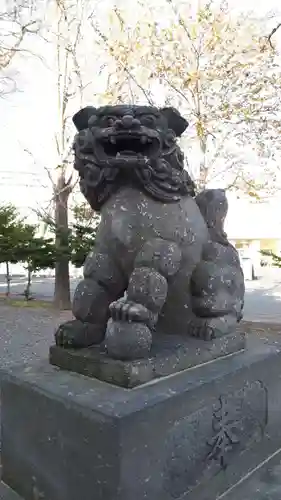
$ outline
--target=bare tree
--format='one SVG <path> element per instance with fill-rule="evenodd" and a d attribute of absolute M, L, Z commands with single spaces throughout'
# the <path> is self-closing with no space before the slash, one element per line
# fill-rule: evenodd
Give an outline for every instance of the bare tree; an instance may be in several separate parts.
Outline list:
<path fill-rule="evenodd" d="M 40 23 L 37 9 L 34 0 L 23 0 L 20 2 L 8 0 L 3 0 L 0 12 L 0 97 L 14 90 L 16 86 L 14 80 L 8 75 L 8 70 L 16 55 L 31 52 L 25 46 L 25 42 L 28 37 L 38 34 L 40 29 Z"/>
<path fill-rule="evenodd" d="M 103 24 L 103 19 L 95 14 L 91 22 L 103 47 L 109 74 L 106 98 L 118 102 L 130 96 L 135 102 L 154 101 L 152 89 L 156 82 L 164 95 L 167 103 L 179 107 L 189 120 L 190 126 L 184 139 L 188 146 L 197 145 L 199 164 L 196 180 L 201 189 L 218 174 L 218 166 L 223 158 L 226 164 L 222 169 L 224 179 L 226 167 L 232 183 L 243 176 L 237 175 L 238 163 L 230 151 L 233 144 L 245 155 L 245 149 L 258 149 L 260 157 L 265 155 L 274 134 L 276 146 L 279 127 L 277 117 L 271 115 L 279 97 L 276 84 L 278 76 L 274 68 L 274 56 L 270 52 L 269 43 L 265 44 L 261 22 L 246 15 L 230 15 L 227 2 L 204 1 L 197 4 L 176 0 L 144 1 L 135 2 L 132 10 L 118 2 L 118 7 L 113 8 Z M 246 177 L 250 184 L 254 184 L 247 173 Z"/>
<path fill-rule="evenodd" d="M 83 105 L 88 93 L 92 102 L 94 92 L 91 92 L 95 84 L 94 77 L 99 67 L 94 48 L 92 30 L 88 21 L 89 11 L 93 4 L 90 0 L 49 0 L 44 25 L 41 31 L 41 38 L 44 42 L 42 54 L 45 48 L 45 66 L 44 71 L 49 71 L 48 78 L 50 85 L 50 102 L 55 120 L 55 129 L 45 130 L 51 145 L 50 152 L 50 159 L 41 158 L 29 147 L 23 147 L 24 151 L 28 154 L 37 167 L 47 174 L 48 182 L 51 187 L 51 198 L 46 204 L 38 206 L 36 213 L 55 236 L 57 250 L 57 260 L 55 268 L 55 284 L 54 305 L 62 310 L 70 307 L 69 249 L 69 209 L 73 193 L 77 184 L 77 177 L 72 167 L 72 144 L 75 131 L 72 122 L 72 116 Z"/>
<path fill-rule="evenodd" d="M 51 67 L 54 72 L 55 78 L 57 117 L 57 128 L 54 137 L 57 161 L 55 168 L 46 168 L 52 187 L 52 211 L 55 230 L 56 245 L 60 256 L 57 260 L 55 270 L 55 285 L 54 302 L 55 306 L 61 309 L 67 309 L 70 305 L 69 258 L 67 253 L 69 237 L 69 229 L 68 212 L 69 198 L 76 183 L 71 167 L 72 153 L 73 129 L 71 118 L 75 110 L 82 105 L 83 87 L 79 56 L 79 47 L 83 33 L 83 24 L 85 17 L 85 1 L 81 0 L 77 3 L 71 0 L 54 0 L 51 5 L 49 16 L 51 27 L 49 39 L 54 49 L 54 62 Z"/>

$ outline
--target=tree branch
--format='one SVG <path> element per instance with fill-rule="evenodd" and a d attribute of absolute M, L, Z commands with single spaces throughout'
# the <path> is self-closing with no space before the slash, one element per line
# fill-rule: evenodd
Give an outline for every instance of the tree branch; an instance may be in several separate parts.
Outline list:
<path fill-rule="evenodd" d="M 5 46 L 1 41 L 0 52 L 0 68 L 3 69 L 7 68 L 10 64 L 16 53 L 22 51 L 20 47 L 24 39 L 27 34 L 33 34 L 39 31 L 38 22 L 34 20 L 20 27 L 19 33 L 10 33 L 11 36 L 15 36 L 17 38 L 15 42 L 12 46 Z M 36 30 L 29 29 L 36 24 Z M 30 51 L 25 50 L 26 53 Z"/>
<path fill-rule="evenodd" d="M 281 26 L 281 23 L 277 23 L 279 24 L 273 29 L 272 30 L 268 36 L 267 39 L 271 48 L 274 50 L 274 47 L 272 43 L 272 38 L 274 34 L 278 31 Z"/>
<path fill-rule="evenodd" d="M 148 103 L 152 106 L 154 106 L 154 103 L 149 94 L 141 85 L 137 80 L 135 77 L 122 61 L 115 56 L 115 53 L 112 46 L 109 41 L 108 37 L 103 33 L 101 31 L 97 25 L 97 24 L 92 21 L 92 25 L 96 33 L 106 46 L 109 52 L 109 53 L 122 68 L 124 71 L 141 91 L 145 97 Z"/>

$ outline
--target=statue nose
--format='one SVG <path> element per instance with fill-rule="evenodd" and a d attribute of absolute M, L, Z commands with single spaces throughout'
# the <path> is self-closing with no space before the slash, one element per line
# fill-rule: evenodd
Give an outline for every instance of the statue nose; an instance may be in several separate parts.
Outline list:
<path fill-rule="evenodd" d="M 126 129 L 139 128 L 141 124 L 139 120 L 135 118 L 131 115 L 124 115 L 121 122 L 123 124 L 121 126 Z"/>
<path fill-rule="evenodd" d="M 133 120 L 133 116 L 129 115 L 124 115 L 122 119 L 122 123 L 123 127 L 128 129 L 131 128 L 132 128 Z"/>

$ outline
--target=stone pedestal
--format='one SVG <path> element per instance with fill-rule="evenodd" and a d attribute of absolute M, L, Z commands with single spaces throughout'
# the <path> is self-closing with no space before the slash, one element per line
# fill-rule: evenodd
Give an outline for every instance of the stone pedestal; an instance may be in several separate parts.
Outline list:
<path fill-rule="evenodd" d="M 133 361 L 123 361 L 109 358 L 106 353 L 103 345 L 82 349 L 64 349 L 55 345 L 50 348 L 50 363 L 60 368 L 98 379 L 116 385 L 127 388 L 132 388 L 154 380 L 159 379 L 222 357 L 242 351 L 245 347 L 245 336 L 243 332 L 237 331 L 236 332 L 208 342 L 203 342 L 199 339 L 174 335 L 155 335 L 149 357 Z"/>
<path fill-rule="evenodd" d="M 18 368 L 6 375 L 2 384 L 2 447 L 3 481 L 16 491 L 24 500 L 42 499 L 47 500 L 201 500 L 215 500 L 281 447 L 281 355 L 279 346 L 255 339 L 249 343 L 247 350 L 149 381 L 130 389 L 62 370 L 43 362 L 31 367 Z"/>
<path fill-rule="evenodd" d="M 262 463 L 262 465 L 257 467 L 246 477 L 234 487 L 229 489 L 229 491 L 224 495 L 219 497 L 217 500 L 280 500 L 281 498 L 281 451 L 279 450 L 273 454 L 270 458 Z"/>
<path fill-rule="evenodd" d="M 23 500 L 22 498 L 5 484 L 2 482 L 0 482 L 0 499 L 3 500 Z"/>

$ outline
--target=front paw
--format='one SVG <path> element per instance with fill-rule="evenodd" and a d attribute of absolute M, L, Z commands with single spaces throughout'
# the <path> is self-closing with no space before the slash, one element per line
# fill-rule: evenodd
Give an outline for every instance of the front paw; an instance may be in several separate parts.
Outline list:
<path fill-rule="evenodd" d="M 157 316 L 149 311 L 146 307 L 141 304 L 129 301 L 124 297 L 110 304 L 109 308 L 111 317 L 115 321 L 125 321 L 129 323 L 134 322 L 140 322 L 146 324 L 151 327 L 155 324 L 157 320 Z"/>
<path fill-rule="evenodd" d="M 105 339 L 105 346 L 109 357 L 121 360 L 133 360 L 148 357 L 152 344 L 152 335 L 151 331 L 145 323 L 138 322 L 116 321 L 111 318 L 108 322 Z"/>
<path fill-rule="evenodd" d="M 211 325 L 210 326 L 208 320 L 200 318 L 195 318 L 195 319 L 191 321 L 188 325 L 188 333 L 190 336 L 198 338 L 204 340 L 211 340 L 215 338 L 216 334 Z"/>
<path fill-rule="evenodd" d="M 208 318 L 201 318 L 197 317 L 193 319 L 189 325 L 188 329 L 188 333 L 192 336 L 206 340 L 210 340 L 221 337 L 230 333 L 234 330 L 237 324 L 237 320 L 234 316 L 227 315 L 227 316 Z"/>
<path fill-rule="evenodd" d="M 88 323 L 84 323 L 79 320 L 74 320 L 66 322 L 60 325 L 55 333 L 55 339 L 56 345 L 65 348 L 81 348 L 88 347 L 92 345 L 101 343 L 103 341 L 105 330 L 104 326 L 100 325 L 96 325 Z"/>

